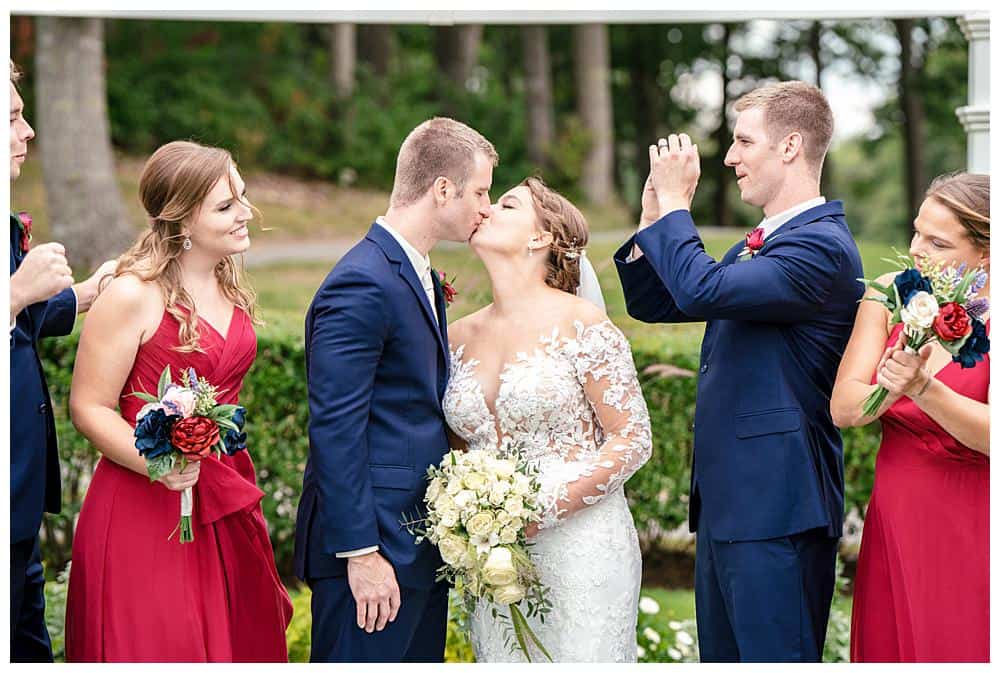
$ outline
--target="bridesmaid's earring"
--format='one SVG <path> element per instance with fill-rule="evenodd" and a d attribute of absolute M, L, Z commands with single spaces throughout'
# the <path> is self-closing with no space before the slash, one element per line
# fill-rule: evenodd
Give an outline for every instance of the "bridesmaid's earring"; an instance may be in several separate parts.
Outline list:
<path fill-rule="evenodd" d="M 185 237 L 182 246 L 184 250 L 191 250 L 193 246 L 191 239 L 189 237 Z"/>

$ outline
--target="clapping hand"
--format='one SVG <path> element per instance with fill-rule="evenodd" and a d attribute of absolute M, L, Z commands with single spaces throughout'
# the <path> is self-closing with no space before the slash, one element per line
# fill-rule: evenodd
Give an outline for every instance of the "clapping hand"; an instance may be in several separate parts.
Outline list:
<path fill-rule="evenodd" d="M 649 146 L 650 168 L 650 176 L 648 181 L 655 193 L 658 210 L 657 219 L 674 210 L 689 210 L 700 175 L 700 160 L 697 147 L 687 134 L 670 134 L 667 139 L 659 139 L 658 144 Z M 647 196 L 644 190 L 643 199 L 643 213 L 645 218 Z"/>
<path fill-rule="evenodd" d="M 70 286 L 73 281 L 72 272 L 65 255 L 65 249 L 60 243 L 52 242 L 33 247 L 25 256 L 18 269 L 10 278 L 11 320 L 26 307 L 49 299 Z"/>

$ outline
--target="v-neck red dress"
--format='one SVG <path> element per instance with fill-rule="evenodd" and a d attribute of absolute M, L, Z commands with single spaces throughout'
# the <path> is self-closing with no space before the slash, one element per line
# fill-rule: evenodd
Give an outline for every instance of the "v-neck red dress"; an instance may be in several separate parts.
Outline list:
<path fill-rule="evenodd" d="M 262 491 L 256 486 L 254 466 L 247 450 L 203 460 L 194 494 L 193 529 L 195 541 L 181 545 L 176 534 L 168 540 L 179 520 L 181 494 L 102 457 L 99 461 L 83 503 L 75 533 L 66 610 L 66 659 L 73 662 L 287 662 L 285 633 L 293 608 L 277 573 L 273 553 L 261 507 Z M 168 363 L 175 374 L 191 366 L 220 390 L 219 403 L 237 403 L 243 380 L 256 355 L 256 338 L 250 318 L 242 309 L 236 309 L 225 337 L 201 319 L 198 325 L 202 352 L 178 353 L 178 322 L 166 311 L 157 331 L 139 350 L 119 401 L 122 416 L 132 424 L 144 401 L 129 394 L 135 390 L 155 393 L 159 377 Z"/>
<path fill-rule="evenodd" d="M 851 660 L 859 662 L 989 662 L 989 536 L 990 532 L 989 457 L 961 444 L 907 398 L 900 399 L 882 416 L 883 438 L 877 455 L 874 485 L 865 521 L 857 568 L 851 631 Z M 962 370 L 959 364 L 950 361 L 935 378 L 962 395 L 981 402 L 988 402 L 989 355 L 973 368 Z M 887 343 L 894 344 L 902 328 L 898 325 Z"/>

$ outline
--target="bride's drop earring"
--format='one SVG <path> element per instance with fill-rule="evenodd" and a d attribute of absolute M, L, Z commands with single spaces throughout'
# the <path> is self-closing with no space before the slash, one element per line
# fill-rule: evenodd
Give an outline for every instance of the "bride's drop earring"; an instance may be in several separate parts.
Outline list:
<path fill-rule="evenodd" d="M 189 237 L 185 237 L 182 246 L 185 251 L 189 250 L 193 247 L 191 239 Z"/>

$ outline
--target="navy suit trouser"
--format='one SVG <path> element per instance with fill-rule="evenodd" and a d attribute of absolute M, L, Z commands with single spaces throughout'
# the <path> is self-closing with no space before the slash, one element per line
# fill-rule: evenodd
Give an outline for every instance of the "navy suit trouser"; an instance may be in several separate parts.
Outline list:
<path fill-rule="evenodd" d="M 773 539 L 733 542 L 713 540 L 703 510 L 698 522 L 695 571 L 696 613 L 701 662 L 821 662 L 835 579 L 835 568 L 838 539 L 829 537 L 823 527 Z"/>
<path fill-rule="evenodd" d="M 387 623 L 383 630 L 369 633 L 358 627 L 356 602 L 350 590 L 346 576 L 308 580 L 312 593 L 312 632 L 310 662 L 410 662 L 439 663 L 444 661 L 448 608 L 448 586 L 440 582 L 427 589 L 400 588 L 401 605 L 395 621 Z"/>
<path fill-rule="evenodd" d="M 51 645 L 45 621 L 44 573 L 40 555 L 39 536 L 37 535 L 11 545 L 11 612 L 10 617 L 11 639 L 11 662 L 40 663 L 53 661 Z"/>

